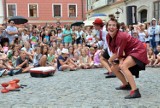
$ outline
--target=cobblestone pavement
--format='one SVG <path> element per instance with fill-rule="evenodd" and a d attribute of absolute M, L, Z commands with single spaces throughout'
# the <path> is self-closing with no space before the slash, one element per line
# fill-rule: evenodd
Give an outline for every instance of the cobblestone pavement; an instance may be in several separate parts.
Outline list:
<path fill-rule="evenodd" d="M 160 88 L 160 68 L 147 68 L 146 71 L 142 71 L 140 74 L 140 78 L 136 79 L 137 85 L 141 92 L 142 98 L 138 99 L 129 100 L 125 100 L 124 97 L 129 94 L 129 91 L 118 91 L 114 89 L 122 83 L 116 78 L 106 79 L 103 73 L 107 70 L 103 69 L 99 69 L 81 70 L 69 72 L 56 72 L 54 76 L 46 78 L 36 78 L 30 77 L 29 73 L 18 75 L 11 77 L 6 77 L 0 78 L 0 83 L 9 81 L 15 78 L 20 79 L 20 84 L 25 84 L 28 86 L 18 92 L 16 91 L 5 94 L 0 93 L 0 108 L 160 108 L 160 94 L 159 96 Z"/>

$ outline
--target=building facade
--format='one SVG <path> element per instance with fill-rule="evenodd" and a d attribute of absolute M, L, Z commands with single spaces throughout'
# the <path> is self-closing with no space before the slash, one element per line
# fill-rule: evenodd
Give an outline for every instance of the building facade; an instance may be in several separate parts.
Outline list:
<path fill-rule="evenodd" d="M 4 14 L 3 11 L 4 13 L 3 8 L 3 4 L 2 0 L 0 0 L 0 24 L 3 23 L 4 15 Z"/>
<path fill-rule="evenodd" d="M 29 23 L 35 23 L 35 24 L 39 23 L 43 23 L 43 24 L 47 23 L 51 23 L 59 21 L 63 24 L 67 23 L 71 23 L 77 21 L 82 21 L 85 19 L 85 15 L 87 10 L 86 0 L 62 0 L 64 1 L 58 0 L 1 0 L 2 3 L 0 4 L 6 4 L 3 6 L 4 14 L 4 19 L 6 18 L 8 19 L 13 16 L 23 16 L 29 20 Z M 1 16 L 1 12 L 0 14 Z"/>
<path fill-rule="evenodd" d="M 136 6 L 136 12 L 134 17 L 136 17 L 138 23 L 139 22 L 150 22 L 152 18 L 160 19 L 160 0 L 88 0 L 87 2 L 88 4 L 87 8 L 88 10 L 87 15 L 89 16 L 95 13 L 103 13 L 108 15 L 110 14 L 114 14 L 115 16 L 119 21 L 119 22 L 123 22 L 127 23 L 128 17 L 129 16 L 127 12 L 127 7 L 132 6 Z M 117 14 L 118 11 L 118 16 Z"/>

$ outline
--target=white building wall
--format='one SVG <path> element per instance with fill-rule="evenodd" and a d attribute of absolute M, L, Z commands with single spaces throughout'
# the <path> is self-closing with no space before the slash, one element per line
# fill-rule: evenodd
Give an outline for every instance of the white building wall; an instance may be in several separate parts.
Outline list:
<path fill-rule="evenodd" d="M 3 22 L 4 17 L 3 8 L 3 4 L 2 0 L 0 0 L 0 24 L 4 23 Z"/>
<path fill-rule="evenodd" d="M 137 7 L 137 20 L 139 23 L 140 19 L 140 14 L 139 12 L 144 9 L 148 10 L 147 11 L 147 22 L 150 22 L 153 17 L 154 11 L 154 9 L 153 2 L 158 0 L 129 0 L 131 1 L 127 2 L 116 3 L 112 5 L 108 5 L 107 7 L 107 5 L 101 8 L 93 10 L 94 11 L 90 14 L 97 13 L 104 13 L 108 15 L 111 14 L 115 14 L 115 13 L 117 10 L 117 8 L 119 12 L 121 12 L 119 16 L 119 22 L 125 22 L 126 24 L 127 20 L 126 9 L 127 6 L 136 5 Z"/>

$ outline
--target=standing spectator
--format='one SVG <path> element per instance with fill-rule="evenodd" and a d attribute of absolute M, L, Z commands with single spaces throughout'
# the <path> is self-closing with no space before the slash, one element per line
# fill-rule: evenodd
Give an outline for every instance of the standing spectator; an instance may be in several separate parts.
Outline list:
<path fill-rule="evenodd" d="M 26 27 L 23 31 L 22 37 L 22 41 L 23 45 L 26 41 L 29 41 L 28 29 Z"/>
<path fill-rule="evenodd" d="M 149 42 L 147 41 L 148 35 L 147 29 L 146 31 L 145 28 L 145 24 L 141 24 L 139 25 L 139 29 L 138 33 L 139 39 L 140 41 L 146 43 L 144 42 Z"/>
<path fill-rule="evenodd" d="M 67 23 L 66 28 L 63 32 L 63 36 L 65 45 L 65 47 L 68 47 L 69 44 L 72 44 L 72 31 L 69 24 L 68 25 Z"/>
<path fill-rule="evenodd" d="M 82 31 L 80 26 L 78 26 L 77 29 L 76 33 L 75 31 L 76 35 L 76 44 L 81 44 L 82 43 L 82 39 L 84 36 L 84 32 Z"/>
<path fill-rule="evenodd" d="M 13 43 L 18 33 L 17 27 L 15 25 L 14 21 L 11 20 L 9 23 L 9 27 L 8 25 L 5 31 L 6 31 L 7 38 L 8 37 L 10 45 L 12 43 Z"/>
<path fill-rule="evenodd" d="M 158 26 L 155 18 L 153 18 L 151 22 L 151 24 L 149 28 L 148 27 L 148 32 L 150 41 L 150 45 L 153 49 L 155 52 L 156 49 L 157 44 L 158 45 L 160 38 L 159 37 L 159 33 L 160 31 L 159 26 Z"/>

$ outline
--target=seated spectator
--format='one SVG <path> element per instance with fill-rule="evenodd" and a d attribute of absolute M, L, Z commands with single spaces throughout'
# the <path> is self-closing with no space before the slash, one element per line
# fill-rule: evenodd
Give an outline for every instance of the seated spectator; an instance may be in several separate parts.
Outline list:
<path fill-rule="evenodd" d="M 149 48 L 147 53 L 148 61 L 149 59 L 149 64 L 146 66 L 153 66 L 153 64 L 155 61 L 155 56 L 154 52 L 152 48 Z"/>
<path fill-rule="evenodd" d="M 33 60 L 33 65 L 34 67 L 38 67 L 41 66 L 41 60 L 42 62 L 41 58 L 42 56 L 41 52 L 41 48 L 39 47 L 37 47 L 36 46 L 34 55 Z"/>
<path fill-rule="evenodd" d="M 101 68 L 102 66 L 100 60 L 101 52 L 102 51 L 98 49 L 95 53 L 93 59 L 94 63 L 93 64 L 95 68 Z"/>
<path fill-rule="evenodd" d="M 8 58 L 6 54 L 1 52 L 0 53 L 0 69 L 6 69 L 10 70 L 14 68 L 8 63 Z"/>
<path fill-rule="evenodd" d="M 72 71 L 78 69 L 76 68 L 76 64 L 74 64 L 74 62 L 69 59 L 68 54 L 69 54 L 68 49 L 64 48 L 62 50 L 62 54 L 58 57 L 57 62 L 57 67 L 59 71 L 63 71 L 68 70 Z"/>
<path fill-rule="evenodd" d="M 33 61 L 33 53 L 34 53 L 31 47 L 30 46 L 29 42 L 26 41 L 24 44 L 24 47 L 20 49 L 23 50 L 26 54 L 26 56 L 30 59 L 28 60 Z"/>
<path fill-rule="evenodd" d="M 63 43 L 62 42 L 57 50 L 58 55 L 61 55 L 61 52 L 64 47 Z"/>
<path fill-rule="evenodd" d="M 74 52 L 72 60 L 78 67 L 79 69 L 79 63 L 80 63 L 79 59 L 79 55 L 78 52 Z"/>
<path fill-rule="evenodd" d="M 153 65 L 155 67 L 160 67 L 160 45 L 158 45 L 156 49 L 158 50 L 155 52 L 156 56 L 156 59 Z"/>
<path fill-rule="evenodd" d="M 25 51 L 21 50 L 20 53 L 20 57 L 17 58 L 16 63 L 16 69 L 22 69 L 22 73 L 28 72 L 33 66 L 29 66 L 29 61 L 27 60 Z"/>
<path fill-rule="evenodd" d="M 84 49 L 81 50 L 80 63 L 80 67 L 83 69 L 90 69 L 92 67 L 91 64 L 91 58 L 86 54 L 86 50 Z"/>
<path fill-rule="evenodd" d="M 37 35 L 37 32 L 35 30 L 33 33 L 32 31 L 32 36 L 30 38 L 30 42 L 33 49 L 37 46 L 35 45 L 38 45 L 38 41 L 39 39 Z"/>
<path fill-rule="evenodd" d="M 13 51 L 13 55 L 11 60 L 12 62 L 13 67 L 15 68 L 16 66 L 16 62 L 19 56 L 19 51 L 17 50 L 15 51 Z"/>
<path fill-rule="evenodd" d="M 51 47 L 50 46 L 49 52 L 47 56 L 47 62 L 49 66 L 51 66 L 56 67 L 56 63 L 55 54 L 55 50 Z"/>
<path fill-rule="evenodd" d="M 3 51 L 6 55 L 9 49 L 9 45 L 8 42 L 5 42 L 3 46 Z"/>

